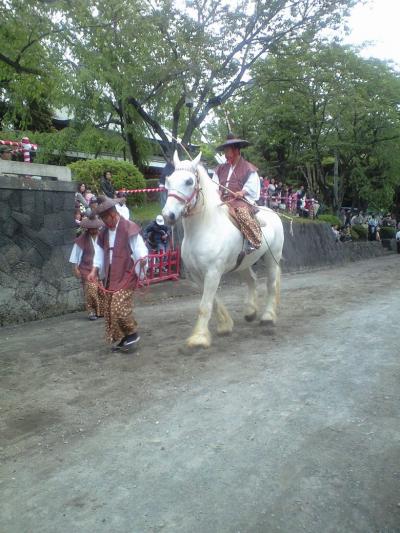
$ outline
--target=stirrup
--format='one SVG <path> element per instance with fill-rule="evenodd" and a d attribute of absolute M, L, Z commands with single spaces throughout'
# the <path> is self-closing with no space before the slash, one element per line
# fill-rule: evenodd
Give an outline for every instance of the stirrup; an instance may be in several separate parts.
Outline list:
<path fill-rule="evenodd" d="M 252 245 L 250 241 L 247 240 L 246 242 L 245 249 L 245 254 L 248 255 L 257 250 L 257 248 Z"/>

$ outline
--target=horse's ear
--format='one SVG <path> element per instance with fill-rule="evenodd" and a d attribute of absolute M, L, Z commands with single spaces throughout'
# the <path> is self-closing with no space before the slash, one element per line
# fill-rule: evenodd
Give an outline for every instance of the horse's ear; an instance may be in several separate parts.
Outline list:
<path fill-rule="evenodd" d="M 177 168 L 178 167 L 180 162 L 177 150 L 175 150 L 173 156 L 173 163 L 175 168 Z"/>
<path fill-rule="evenodd" d="M 202 154 L 200 151 L 199 153 L 196 157 L 192 162 L 192 168 L 196 170 L 198 165 L 199 165 L 201 158 Z"/>

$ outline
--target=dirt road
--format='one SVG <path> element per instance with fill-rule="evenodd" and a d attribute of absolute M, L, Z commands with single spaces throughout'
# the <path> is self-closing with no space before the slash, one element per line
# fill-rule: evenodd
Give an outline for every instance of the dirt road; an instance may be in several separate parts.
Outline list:
<path fill-rule="evenodd" d="M 333 269 L 283 277 L 281 310 L 277 331 L 271 336 L 242 320 L 241 303 L 244 288 L 223 288 L 222 295 L 232 311 L 236 326 L 232 338 L 215 338 L 212 349 L 188 355 L 177 352 L 194 320 L 198 298 L 186 297 L 138 307 L 143 344 L 136 355 L 111 355 L 102 344 L 103 323 L 89 323 L 82 313 L 0 330 L 1 372 L 1 501 L 0 532 L 26 533 L 247 532 L 400 532 L 400 365 L 399 332 L 400 309 L 399 256 L 391 256 Z"/>

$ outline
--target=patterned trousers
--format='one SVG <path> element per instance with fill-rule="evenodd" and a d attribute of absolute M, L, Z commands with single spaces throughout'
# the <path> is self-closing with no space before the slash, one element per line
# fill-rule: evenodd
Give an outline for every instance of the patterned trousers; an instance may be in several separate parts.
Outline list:
<path fill-rule="evenodd" d="M 100 317 L 104 315 L 104 298 L 103 291 L 100 290 L 97 283 L 92 283 L 85 281 L 84 284 L 84 290 L 86 310 L 90 313 L 94 313 L 96 315 Z"/>
<path fill-rule="evenodd" d="M 106 329 L 106 338 L 109 343 L 117 342 L 121 341 L 123 337 L 135 333 L 137 330 L 137 323 L 133 315 L 133 297 L 134 291 L 131 289 L 122 289 L 113 293 L 105 292 L 104 295 L 105 302 L 104 307 L 104 314 Z"/>
<path fill-rule="evenodd" d="M 262 240 L 262 231 L 260 226 L 252 212 L 252 208 L 249 206 L 247 207 L 234 207 L 232 214 L 237 222 L 240 230 L 246 239 L 257 249 L 261 246 Z"/>

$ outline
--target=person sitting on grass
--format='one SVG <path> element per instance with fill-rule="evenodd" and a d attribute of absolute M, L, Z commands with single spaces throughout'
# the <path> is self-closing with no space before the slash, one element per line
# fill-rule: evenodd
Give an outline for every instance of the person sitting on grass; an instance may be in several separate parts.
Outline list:
<path fill-rule="evenodd" d="M 164 219 L 162 215 L 158 215 L 155 220 L 150 223 L 144 230 L 144 235 L 146 242 L 150 248 L 154 250 L 158 253 L 165 253 L 168 247 L 169 235 L 168 228 L 165 224 Z"/>

